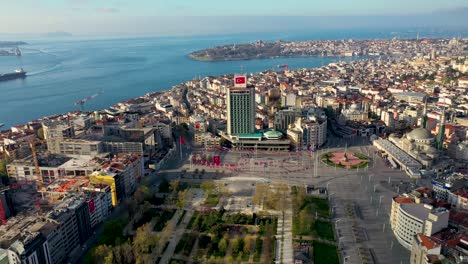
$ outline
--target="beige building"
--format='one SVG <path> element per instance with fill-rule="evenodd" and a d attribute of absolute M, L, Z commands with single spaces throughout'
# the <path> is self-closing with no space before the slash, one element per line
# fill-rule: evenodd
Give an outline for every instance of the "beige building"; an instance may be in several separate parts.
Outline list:
<path fill-rule="evenodd" d="M 64 139 L 58 143 L 58 152 L 53 152 L 53 154 L 60 154 L 72 157 L 76 157 L 84 155 L 95 156 L 99 155 L 99 154 L 103 153 L 103 145 L 101 141 L 96 141 L 76 139 Z M 57 149 L 54 150 L 57 151 Z"/>
<path fill-rule="evenodd" d="M 49 152 L 55 154 L 60 153 L 60 142 L 66 139 L 75 137 L 75 131 L 73 127 L 67 124 L 61 123 L 55 124 L 42 124 L 45 139 L 47 143 L 47 147 Z"/>
<path fill-rule="evenodd" d="M 211 133 L 207 132 L 203 133 L 195 133 L 194 137 L 195 141 L 195 145 L 200 146 L 204 148 L 211 148 L 220 147 L 221 139 L 221 138 Z"/>
<path fill-rule="evenodd" d="M 421 233 L 427 236 L 430 236 L 440 231 L 448 226 L 449 212 L 446 208 L 434 208 L 430 205 L 427 204 L 415 203 L 412 198 L 402 197 L 393 197 L 390 219 L 391 227 L 395 236 L 400 244 L 407 249 L 411 250 L 414 240 L 415 235 Z"/>
<path fill-rule="evenodd" d="M 303 149 L 304 145 L 303 139 L 302 118 L 298 118 L 294 124 L 290 124 L 288 129 L 287 130 L 287 136 L 291 143 L 291 149 L 297 151 L 299 151 Z"/>
<path fill-rule="evenodd" d="M 415 235 L 411 249 L 410 264 L 424 264 L 439 263 L 436 261 L 440 261 L 440 257 L 441 251 L 442 246 L 435 241 L 430 237 L 426 236 L 420 232 L 419 234 Z"/>
<path fill-rule="evenodd" d="M 402 93 L 398 93 L 394 94 L 395 99 L 399 101 L 404 101 L 410 103 L 424 103 L 426 99 L 427 95 L 424 93 L 406 92 L 400 92 Z"/>

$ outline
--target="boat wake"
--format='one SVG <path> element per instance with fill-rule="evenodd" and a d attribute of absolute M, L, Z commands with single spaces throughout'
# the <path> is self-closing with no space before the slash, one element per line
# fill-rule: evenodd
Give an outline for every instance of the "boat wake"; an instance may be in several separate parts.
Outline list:
<path fill-rule="evenodd" d="M 33 72 L 30 72 L 26 75 L 31 76 L 38 75 L 46 73 L 51 72 L 61 67 L 62 65 L 62 63 L 59 63 L 51 67 L 41 70 Z"/>

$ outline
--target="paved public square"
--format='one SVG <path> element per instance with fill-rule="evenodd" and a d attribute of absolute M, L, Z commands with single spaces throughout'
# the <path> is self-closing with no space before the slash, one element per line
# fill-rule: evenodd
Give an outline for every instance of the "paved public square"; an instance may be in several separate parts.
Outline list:
<path fill-rule="evenodd" d="M 346 263 L 360 263 L 364 260 L 368 263 L 406 263 L 409 259 L 409 252 L 401 247 L 395 239 L 390 228 L 389 219 L 392 197 L 397 194 L 394 186 L 410 185 L 410 179 L 404 172 L 390 168 L 385 163 L 376 153 L 376 149 L 366 140 L 348 140 L 329 136 L 329 141 L 322 149 L 315 152 L 306 151 L 298 152 L 271 152 L 250 150 L 246 151 L 235 151 L 194 149 L 191 153 L 191 157 L 205 155 L 210 157 L 219 155 L 221 159 L 220 167 L 209 163 L 201 164 L 192 161 L 187 151 L 184 155 L 185 162 L 175 171 L 174 177 L 180 177 L 179 171 L 186 171 L 184 180 L 195 183 L 210 180 L 220 182 L 230 190 L 232 194 L 223 204 L 228 211 L 252 212 L 256 210 L 251 202 L 251 197 L 254 193 L 256 184 L 263 183 L 271 184 L 278 183 L 303 186 L 310 185 L 317 187 L 327 187 L 335 220 L 336 234 L 341 250 L 342 257 Z M 345 151 L 351 153 L 358 152 L 370 157 L 369 167 L 361 169 L 346 169 L 331 167 L 321 162 L 318 158 L 321 154 L 332 151 Z M 195 171 L 203 171 L 203 176 L 186 176 Z"/>

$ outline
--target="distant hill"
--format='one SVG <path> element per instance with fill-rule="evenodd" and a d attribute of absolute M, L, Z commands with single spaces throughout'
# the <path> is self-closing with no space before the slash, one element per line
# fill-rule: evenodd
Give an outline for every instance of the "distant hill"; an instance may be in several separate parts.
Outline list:
<path fill-rule="evenodd" d="M 21 41 L 0 41 L 0 47 L 14 47 L 22 45 L 24 45 L 28 44 L 28 43 Z"/>
<path fill-rule="evenodd" d="M 45 33 L 41 36 L 48 37 L 69 37 L 73 36 L 72 34 L 68 32 L 58 31 L 56 32 L 51 32 Z"/>

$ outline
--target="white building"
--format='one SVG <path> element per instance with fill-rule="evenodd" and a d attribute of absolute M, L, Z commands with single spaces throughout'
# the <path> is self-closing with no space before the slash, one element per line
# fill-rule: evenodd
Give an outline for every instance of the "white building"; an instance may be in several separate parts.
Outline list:
<path fill-rule="evenodd" d="M 449 212 L 446 208 L 434 208 L 430 205 L 424 204 L 414 203 L 413 199 L 405 197 L 395 197 L 392 202 L 392 206 L 390 218 L 391 227 L 393 232 L 400 244 L 410 251 L 411 249 L 415 235 L 421 233 L 427 236 L 430 236 L 440 231 L 448 226 Z"/>
<path fill-rule="evenodd" d="M 352 104 L 349 109 L 347 109 L 343 110 L 339 119 L 342 124 L 346 123 L 346 121 L 364 121 L 368 120 L 368 113 L 364 111 L 363 112 L 357 104 Z"/>
<path fill-rule="evenodd" d="M 395 123 L 394 113 L 390 111 L 385 111 L 383 112 L 382 113 L 382 119 L 386 126 L 390 127 L 394 127 Z"/>
<path fill-rule="evenodd" d="M 296 106 L 296 101 L 297 97 L 296 94 L 291 92 L 286 92 L 288 93 L 282 93 L 281 100 L 281 104 L 283 107 Z"/>

